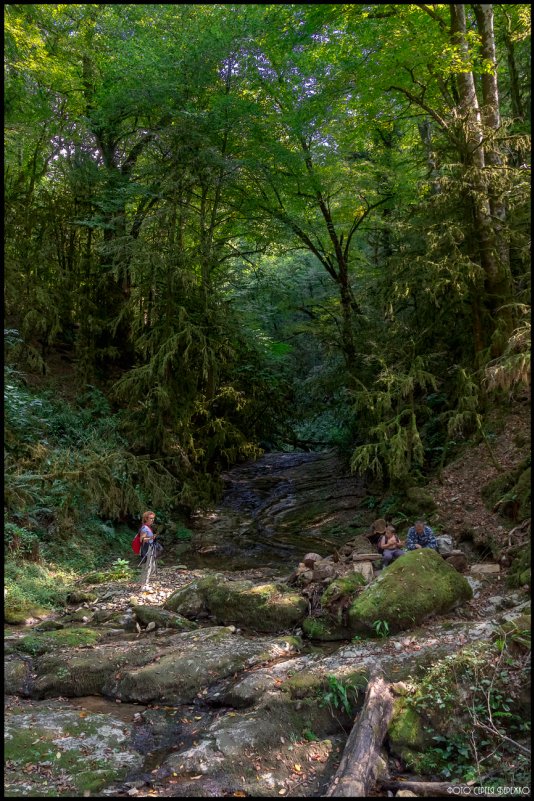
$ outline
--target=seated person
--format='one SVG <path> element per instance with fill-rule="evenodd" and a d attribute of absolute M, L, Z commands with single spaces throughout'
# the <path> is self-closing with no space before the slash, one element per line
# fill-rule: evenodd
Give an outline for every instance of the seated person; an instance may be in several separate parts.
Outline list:
<path fill-rule="evenodd" d="M 371 532 L 366 537 L 373 546 L 377 547 L 380 540 L 386 529 L 386 522 L 384 518 L 379 518 L 372 523 L 371 528 Z"/>
<path fill-rule="evenodd" d="M 438 545 L 432 529 L 430 526 L 426 525 L 423 520 L 417 520 L 413 526 L 409 528 L 406 541 L 406 547 L 408 551 L 424 548 L 431 548 L 437 551 L 438 549 Z"/>
<path fill-rule="evenodd" d="M 393 561 L 406 552 L 401 549 L 402 543 L 397 535 L 393 525 L 387 525 L 384 533 L 380 539 L 378 545 L 379 550 L 383 556 L 383 567 L 388 566 Z"/>

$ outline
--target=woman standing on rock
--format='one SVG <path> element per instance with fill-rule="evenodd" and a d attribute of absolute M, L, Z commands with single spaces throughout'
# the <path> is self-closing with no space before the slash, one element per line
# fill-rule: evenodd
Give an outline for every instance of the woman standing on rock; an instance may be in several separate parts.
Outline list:
<path fill-rule="evenodd" d="M 157 534 L 154 533 L 152 528 L 156 516 L 154 512 L 150 511 L 145 511 L 142 516 L 142 524 L 139 532 L 141 543 L 141 552 L 143 566 L 141 574 L 141 581 L 142 589 L 147 588 L 150 577 L 155 565 L 155 558 L 160 555 L 163 549 L 160 543 L 156 541 Z"/>

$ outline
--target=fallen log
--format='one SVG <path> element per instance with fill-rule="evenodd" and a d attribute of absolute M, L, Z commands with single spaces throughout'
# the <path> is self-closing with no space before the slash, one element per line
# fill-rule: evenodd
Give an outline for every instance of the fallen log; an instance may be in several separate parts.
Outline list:
<path fill-rule="evenodd" d="M 381 676 L 376 676 L 369 682 L 361 712 L 357 717 L 346 744 L 339 767 L 333 780 L 325 795 L 333 797 L 368 797 L 376 782 L 380 752 L 393 712 L 393 696 L 388 685 Z"/>
<path fill-rule="evenodd" d="M 449 796 L 458 794 L 464 796 L 473 794 L 473 784 L 469 785 L 465 784 L 457 784 L 450 782 L 429 782 L 382 780 L 379 785 L 386 790 L 408 790 L 422 797 Z"/>

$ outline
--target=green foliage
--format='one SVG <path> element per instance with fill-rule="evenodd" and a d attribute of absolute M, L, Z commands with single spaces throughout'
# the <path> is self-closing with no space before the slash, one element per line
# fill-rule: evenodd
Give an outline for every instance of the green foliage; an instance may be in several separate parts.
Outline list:
<path fill-rule="evenodd" d="M 496 511 L 503 517 L 520 522 L 531 516 L 531 479 L 530 456 L 514 469 L 497 477 L 482 487 L 482 495 L 489 509 Z"/>
<path fill-rule="evenodd" d="M 492 643 L 478 643 L 444 659 L 431 668 L 422 680 L 413 686 L 411 694 L 407 696 L 408 705 L 418 713 L 425 725 L 425 739 L 429 746 L 420 755 L 409 758 L 411 765 L 419 772 L 467 781 L 481 779 L 481 774 L 496 768 L 499 776 L 498 785 L 513 784 L 512 778 L 524 770 L 526 749 L 522 744 L 529 734 L 530 724 L 525 718 L 523 707 L 525 697 L 524 688 L 530 668 L 526 666 L 530 652 L 530 637 L 524 638 L 530 628 L 529 620 L 526 625 L 509 627 L 497 634 Z M 527 674 L 521 672 L 526 667 Z"/>
<path fill-rule="evenodd" d="M 268 449 L 340 447 L 354 470 L 401 490 L 443 466 L 469 436 L 484 437 L 485 404 L 522 391 L 529 379 L 529 276 L 529 17 L 523 6 L 492 6 L 496 63 L 482 54 L 483 29 L 472 7 L 464 42 L 450 36 L 452 15 L 462 7 L 399 6 L 391 13 L 360 5 L 51 5 L 7 5 L 5 31 L 6 144 L 5 148 L 6 308 L 6 499 L 9 521 L 58 548 L 95 517 L 116 522 L 149 506 L 167 512 L 176 504 L 187 510 L 218 499 L 223 469 Z M 483 95 L 495 73 L 499 124 L 462 108 L 462 84 L 472 76 L 481 109 L 492 106 Z M 28 555 L 29 535 L 18 535 L 21 551 Z"/>
<path fill-rule="evenodd" d="M 39 539 L 36 533 L 11 522 L 6 522 L 4 528 L 4 544 L 5 558 L 9 552 L 21 558 L 31 559 L 39 556 Z"/>
<path fill-rule="evenodd" d="M 193 535 L 190 529 L 183 525 L 179 525 L 176 529 L 175 535 L 178 540 L 183 541 L 190 541 Z"/>
<path fill-rule="evenodd" d="M 74 576 L 73 572 L 53 565 L 45 566 L 40 564 L 23 562 L 8 557 L 4 567 L 5 597 L 4 601 L 6 621 L 10 623 L 18 623 L 35 614 L 41 614 L 54 608 L 64 606 L 66 602 L 66 598 Z"/>
<path fill-rule="evenodd" d="M 110 415 L 108 402 L 100 392 L 92 388 L 79 398 L 77 407 L 52 399 L 51 394 L 38 395 L 26 389 L 8 372 L 4 395 L 6 414 L 6 502 L 8 511 L 23 512 L 38 521 L 42 509 L 51 508 L 62 527 L 73 531 L 82 517 L 100 515 L 105 518 L 120 518 L 129 513 L 137 515 L 146 506 L 148 497 L 153 506 L 167 507 L 176 490 L 176 479 L 160 460 L 134 455 L 126 449 L 120 430 L 120 416 Z"/>
<path fill-rule="evenodd" d="M 351 715 L 359 692 L 366 683 L 366 680 L 362 675 L 361 680 L 353 680 L 345 682 L 337 679 L 335 675 L 327 675 L 327 686 L 322 693 L 320 702 L 322 706 L 328 706 L 331 710 L 336 709 L 344 711 L 347 715 Z"/>
<path fill-rule="evenodd" d="M 118 557 L 112 564 L 111 569 L 109 572 L 110 578 L 114 580 L 132 580 L 135 574 L 135 572 L 127 560 Z"/>
<path fill-rule="evenodd" d="M 383 620 L 375 620 L 372 625 L 374 629 L 377 636 L 381 638 L 386 638 L 389 634 L 389 625 L 387 621 Z"/>
<path fill-rule="evenodd" d="M 351 468 L 354 472 L 361 473 L 369 472 L 379 478 L 386 476 L 393 481 L 404 481 L 408 476 L 417 474 L 424 462 L 424 449 L 419 430 L 418 417 L 423 414 L 423 409 L 418 409 L 415 398 L 417 394 L 426 393 L 427 388 L 436 389 L 437 379 L 426 368 L 426 359 L 416 356 L 405 373 L 383 366 L 375 381 L 376 390 L 370 392 L 365 389 L 355 392 L 355 412 L 365 419 L 370 420 L 369 435 L 371 442 L 356 447 L 351 460 Z"/>

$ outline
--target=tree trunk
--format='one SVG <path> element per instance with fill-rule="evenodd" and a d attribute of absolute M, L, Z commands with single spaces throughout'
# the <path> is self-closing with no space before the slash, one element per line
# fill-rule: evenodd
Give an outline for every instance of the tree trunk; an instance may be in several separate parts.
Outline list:
<path fill-rule="evenodd" d="M 525 112 L 523 106 L 520 90 L 519 79 L 515 55 L 515 49 L 511 34 L 509 17 L 506 14 L 508 27 L 504 34 L 504 43 L 506 48 L 508 69 L 510 85 L 510 99 L 513 118 L 522 121 L 525 119 Z"/>
<path fill-rule="evenodd" d="M 393 697 L 389 688 L 383 678 L 379 676 L 372 679 L 368 685 L 363 707 L 349 735 L 339 767 L 333 780 L 325 795 L 335 797 L 350 797 L 354 798 L 369 797 L 377 778 L 377 766 L 381 746 L 387 731 L 393 712 Z"/>
<path fill-rule="evenodd" d="M 459 134 L 463 130 L 463 155 L 466 168 L 466 178 L 471 184 L 471 194 L 480 261 L 485 277 L 485 303 L 492 321 L 489 339 L 498 329 L 501 341 L 492 340 L 492 358 L 501 355 L 507 336 L 511 331 L 512 320 L 510 310 L 506 305 L 511 296 L 511 283 L 509 271 L 507 246 L 504 241 L 503 228 L 505 214 L 502 203 L 491 190 L 486 170 L 487 166 L 498 166 L 499 156 L 491 142 L 486 151 L 481 110 L 478 103 L 473 72 L 468 68 L 470 57 L 466 26 L 465 6 L 461 4 L 451 4 L 451 41 L 459 50 L 460 59 L 465 62 L 466 68 L 457 74 L 460 120 Z M 485 121 L 489 132 L 493 135 L 496 126 L 500 123 L 496 74 L 485 77 L 483 83 Z M 493 18 L 491 6 L 479 6 L 478 16 L 484 53 L 491 63 L 495 65 L 495 49 L 493 33 Z"/>
<path fill-rule="evenodd" d="M 485 127 L 485 136 L 489 140 L 485 145 L 486 164 L 491 167 L 501 167 L 503 161 L 493 139 L 499 130 L 501 125 L 499 105 L 499 93 L 498 88 L 493 13 L 492 4 L 477 4 L 473 6 L 477 21 L 477 25 L 481 40 L 481 53 L 487 64 L 492 68 L 482 73 L 482 89 L 483 99 L 482 116 Z M 495 237 L 497 241 L 498 253 L 501 263 L 500 267 L 503 272 L 508 271 L 509 261 L 509 254 L 507 242 L 503 234 L 503 230 L 506 218 L 506 209 L 503 201 L 495 187 L 495 176 L 490 176 L 490 209 L 494 223 Z"/>

